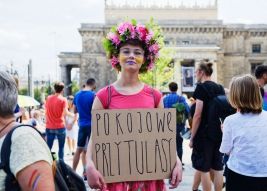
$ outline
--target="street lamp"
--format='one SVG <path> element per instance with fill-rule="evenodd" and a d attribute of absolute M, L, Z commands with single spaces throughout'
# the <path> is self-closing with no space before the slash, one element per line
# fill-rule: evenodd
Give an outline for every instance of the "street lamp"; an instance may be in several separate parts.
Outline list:
<path fill-rule="evenodd" d="M 44 89 L 44 85 L 49 85 L 50 87 L 50 78 L 49 81 L 47 81 L 45 80 L 43 74 L 41 79 L 39 79 L 35 80 L 34 83 L 37 87 L 37 96 L 38 94 L 38 87 L 40 84 L 41 88 L 41 103 L 44 103 L 45 99 Z"/>
<path fill-rule="evenodd" d="M 5 68 L 6 68 L 6 72 L 7 72 L 14 76 L 18 77 L 19 76 L 18 73 L 18 67 L 19 66 L 15 65 L 14 64 L 13 58 L 12 60 L 11 58 L 10 65 L 7 64 Z"/>

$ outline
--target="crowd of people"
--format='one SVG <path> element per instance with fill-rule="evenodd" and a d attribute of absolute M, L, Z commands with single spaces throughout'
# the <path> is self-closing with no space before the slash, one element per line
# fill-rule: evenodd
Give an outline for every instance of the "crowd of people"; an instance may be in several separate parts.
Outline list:
<path fill-rule="evenodd" d="M 141 82 L 138 75 L 152 69 L 159 57 L 158 53 L 163 43 L 161 34 L 157 25 L 152 21 L 145 26 L 139 25 L 130 22 L 119 23 L 104 39 L 104 46 L 112 66 L 121 74 L 118 80 L 95 93 L 96 85 L 95 79 L 89 77 L 83 88 L 73 96 L 63 97 L 64 83 L 58 82 L 54 83 L 55 94 L 48 96 L 42 109 L 32 109 L 29 117 L 24 117 L 24 123 L 32 126 L 41 132 L 42 137 L 33 129 L 26 126 L 17 129 L 12 136 L 11 152 L 9 164 L 12 173 L 17 180 L 22 190 L 55 190 L 53 179 L 52 166 L 53 160 L 50 152 L 56 138 L 58 142 L 58 159 L 64 159 L 65 142 L 67 138 L 68 155 L 73 155 L 73 162 L 72 167 L 75 171 L 81 157 L 82 158 L 83 176 L 91 188 L 107 191 L 159 190 L 163 191 L 167 190 L 164 180 L 149 180 L 125 182 L 105 183 L 103 176 L 96 168 L 93 159 L 93 140 L 91 134 L 92 123 L 91 110 L 102 109 L 172 108 L 175 103 L 182 103 L 184 107 L 184 119 L 189 119 L 176 125 L 176 161 L 169 182 L 171 189 L 177 188 L 182 179 L 183 165 L 182 161 L 183 153 L 183 139 L 180 133 L 187 128 L 191 131 L 189 146 L 192 150 L 192 165 L 195 170 L 195 174 L 192 183 L 192 191 L 199 191 L 200 182 L 204 191 L 211 191 L 213 181 L 215 191 L 221 191 L 225 186 L 227 191 L 259 191 L 267 190 L 267 130 L 266 111 L 267 95 L 263 88 L 267 83 L 267 66 L 262 65 L 257 67 L 255 71 L 256 78 L 250 75 L 245 75 L 233 78 L 229 86 L 229 90 L 210 80 L 213 71 L 211 62 L 202 61 L 195 69 L 194 76 L 197 82 L 192 98 L 188 99 L 181 95 L 177 94 L 178 86 L 176 82 L 169 83 L 170 94 L 163 98 L 161 92 Z M 3 144 L 5 137 L 12 128 L 21 124 L 15 120 L 26 112 L 17 106 L 18 85 L 13 77 L 7 73 L 0 70 L 0 146 Z M 235 113 L 223 119 L 215 119 L 220 122 L 215 128 L 220 129 L 220 134 L 210 134 L 208 124 L 209 112 L 211 100 L 220 95 L 227 95 L 230 104 L 235 109 Z M 5 184 L 6 172 L 1 168 L 0 173 L 0 191 L 5 190 Z M 226 182 L 223 181 L 223 170 L 225 170 Z"/>

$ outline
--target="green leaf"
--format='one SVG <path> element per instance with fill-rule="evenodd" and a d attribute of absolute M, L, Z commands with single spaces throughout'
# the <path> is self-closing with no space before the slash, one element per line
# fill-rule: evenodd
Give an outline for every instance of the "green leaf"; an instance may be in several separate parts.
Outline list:
<path fill-rule="evenodd" d="M 118 34 L 116 27 L 117 26 L 115 26 L 111 28 L 110 31 L 116 34 Z"/>
<path fill-rule="evenodd" d="M 136 20 L 132 19 L 132 23 L 135 27 L 137 24 Z"/>

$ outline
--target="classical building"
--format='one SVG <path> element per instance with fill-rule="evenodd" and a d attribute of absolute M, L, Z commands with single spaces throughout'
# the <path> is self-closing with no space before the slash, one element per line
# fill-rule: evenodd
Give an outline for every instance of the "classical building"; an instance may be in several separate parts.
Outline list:
<path fill-rule="evenodd" d="M 203 59 L 214 62 L 214 73 L 211 78 L 227 88 L 232 77 L 247 73 L 253 73 L 256 66 L 260 64 L 267 64 L 267 24 L 254 24 L 250 25 L 242 24 L 225 24 L 222 20 L 218 20 L 218 8 L 216 0 L 214 4 L 203 7 L 196 5 L 192 7 L 187 7 L 183 5 L 177 6 L 168 5 L 161 7 L 154 5 L 146 7 L 141 4 L 137 6 L 133 7 L 126 4 L 122 6 L 110 5 L 105 2 L 105 23 L 98 24 L 86 23 L 82 23 L 79 29 L 82 39 L 82 52 L 76 53 L 71 52 L 69 53 L 64 52 L 59 55 L 60 61 L 62 79 L 66 84 L 70 84 L 70 72 L 73 67 L 80 67 L 80 87 L 88 77 L 94 77 L 97 81 L 97 87 L 101 88 L 115 81 L 117 77 L 116 72 L 112 70 L 110 65 L 106 59 L 105 52 L 102 46 L 101 41 L 102 37 L 106 35 L 111 27 L 115 25 L 118 21 L 122 20 L 126 17 L 133 18 L 143 25 L 152 15 L 162 28 L 165 38 L 165 42 L 166 48 L 172 48 L 174 51 L 173 57 L 174 61 L 182 60 L 182 62 L 175 62 L 184 67 L 194 67 Z M 188 92 L 192 91 L 185 88 L 184 92 Z M 178 84 L 182 85 L 182 80 L 179 80 Z M 178 73 L 182 74 L 181 66 Z"/>

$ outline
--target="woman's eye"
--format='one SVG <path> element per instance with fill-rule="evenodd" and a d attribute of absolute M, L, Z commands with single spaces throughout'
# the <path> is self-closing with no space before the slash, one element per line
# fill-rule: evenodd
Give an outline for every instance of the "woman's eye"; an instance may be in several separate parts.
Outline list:
<path fill-rule="evenodd" d="M 123 51 L 123 54 L 129 54 L 131 52 L 129 51 L 125 51 L 127 50 Z"/>
<path fill-rule="evenodd" d="M 139 52 L 134 52 L 135 55 L 141 55 L 143 53 Z"/>

